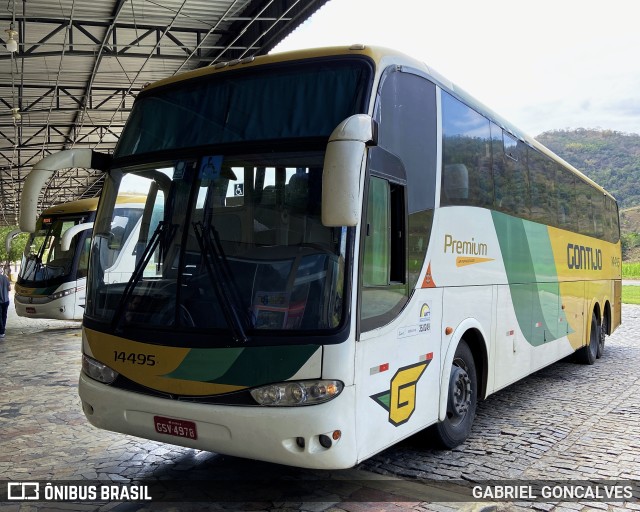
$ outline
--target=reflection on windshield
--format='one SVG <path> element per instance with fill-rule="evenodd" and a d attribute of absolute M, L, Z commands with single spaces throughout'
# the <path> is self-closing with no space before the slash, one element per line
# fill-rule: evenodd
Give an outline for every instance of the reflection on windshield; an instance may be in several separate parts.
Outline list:
<path fill-rule="evenodd" d="M 201 222 L 192 224 L 202 254 L 209 256 L 204 259 L 207 272 L 219 303 L 222 307 L 227 324 L 231 330 L 234 341 L 247 342 L 246 327 L 252 327 L 256 324 L 249 318 L 247 323 L 246 315 L 250 310 L 244 307 L 234 276 L 224 252 L 217 230 L 210 224 L 208 230 Z"/>
<path fill-rule="evenodd" d="M 21 284 L 43 283 L 62 279 L 72 273 L 74 258 L 79 237 L 77 236 L 72 239 L 70 246 L 67 250 L 63 250 L 62 237 L 68 229 L 82 222 L 83 218 L 78 216 L 72 217 L 54 217 L 50 216 L 41 218 L 38 223 L 36 232 L 31 235 L 25 249 L 19 278 Z"/>
<path fill-rule="evenodd" d="M 18 283 L 24 286 L 43 286 L 56 285 L 75 279 L 87 278 L 90 249 L 93 212 L 85 212 L 81 214 L 69 215 L 44 215 L 39 219 L 36 232 L 31 235 L 25 249 Z M 140 198 L 135 198 L 127 195 L 121 198 L 112 215 L 112 221 L 106 233 L 107 238 L 100 258 L 97 262 L 107 275 L 105 279 L 110 282 L 120 282 L 130 278 L 134 263 L 129 259 L 133 249 L 128 249 L 132 238 L 137 237 L 135 229 L 139 226 L 138 222 L 142 214 L 142 203 Z M 65 247 L 65 237 L 68 243 Z M 77 230 L 70 229 L 77 226 Z"/>
<path fill-rule="evenodd" d="M 225 158 L 215 154 L 201 159 L 127 170 L 119 184 L 120 192 L 146 193 L 147 201 L 135 250 L 131 256 L 137 266 L 132 278 L 118 283 L 105 283 L 98 265 L 92 264 L 87 304 L 87 316 L 97 321 L 110 323 L 119 330 L 130 326 L 178 329 L 207 329 L 222 330 L 238 341 L 267 330 L 305 330 L 332 329 L 339 325 L 343 317 L 344 262 L 346 229 L 324 227 L 320 220 L 322 153 Z M 105 249 L 104 237 L 100 235 L 112 221 L 108 206 L 99 210 L 91 255 L 93 263 Z M 113 179 L 106 182 L 102 206 L 115 198 L 118 182 Z"/>

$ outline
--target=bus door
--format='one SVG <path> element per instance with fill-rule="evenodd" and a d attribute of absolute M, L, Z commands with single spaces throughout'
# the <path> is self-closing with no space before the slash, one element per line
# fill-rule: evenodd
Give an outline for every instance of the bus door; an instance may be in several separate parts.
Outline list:
<path fill-rule="evenodd" d="M 361 248 L 359 286 L 359 336 L 356 355 L 358 458 L 362 459 L 437 420 L 440 387 L 440 337 L 436 319 L 441 317 L 442 291 L 434 288 L 411 290 L 408 277 L 408 251 L 405 188 L 402 179 L 377 175 L 372 171 L 365 190 L 366 203 L 361 229 Z"/>

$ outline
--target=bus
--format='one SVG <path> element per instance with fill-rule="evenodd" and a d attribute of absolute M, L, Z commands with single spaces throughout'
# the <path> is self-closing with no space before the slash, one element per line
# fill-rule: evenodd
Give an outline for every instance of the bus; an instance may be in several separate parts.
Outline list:
<path fill-rule="evenodd" d="M 478 401 L 535 371 L 571 355 L 590 365 L 604 354 L 605 339 L 621 322 L 621 252 L 617 201 L 602 187 L 418 60 L 385 48 L 355 46 L 283 53 L 223 63 L 159 81 L 140 91 L 112 158 L 101 161 L 105 179 L 92 237 L 82 343 L 83 361 L 78 390 L 86 419 L 98 428 L 202 450 L 308 468 L 349 468 L 407 437 L 418 433 L 448 449 L 460 445 L 470 434 Z M 135 253 L 135 270 L 127 281 L 107 283 L 102 262 L 121 190 L 147 196 Z"/>
<path fill-rule="evenodd" d="M 85 304 L 86 279 L 88 270 L 90 242 L 98 201 L 97 197 L 73 201 L 53 206 L 43 211 L 31 228 L 26 228 L 30 233 L 23 256 L 15 288 L 14 300 L 16 312 L 19 316 L 30 318 L 43 318 L 65 320 L 82 320 Z M 139 230 L 139 223 L 146 197 L 131 197 L 123 195 L 114 210 L 109 247 L 104 256 L 108 261 L 105 276 L 118 282 L 129 278 L 133 270 L 132 260 L 124 255 L 132 250 L 136 226 Z"/>

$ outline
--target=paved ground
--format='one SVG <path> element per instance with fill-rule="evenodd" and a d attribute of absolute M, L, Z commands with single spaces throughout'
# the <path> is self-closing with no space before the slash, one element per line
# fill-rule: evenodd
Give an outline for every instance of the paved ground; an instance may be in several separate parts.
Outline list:
<path fill-rule="evenodd" d="M 23 481 L 124 482 L 134 479 L 171 484 L 177 481 L 186 487 L 203 480 L 208 483 L 212 504 L 167 502 L 140 504 L 114 501 L 78 503 L 0 503 L 0 510 L 114 510 L 118 512 L 137 510 L 262 510 L 327 512 L 497 510 L 553 510 L 559 512 L 595 510 L 640 510 L 638 499 L 557 501 L 461 502 L 455 486 L 470 482 L 507 481 L 520 485 L 536 482 L 566 483 L 570 480 L 605 484 L 617 479 L 640 486 L 640 317 L 640 306 L 624 306 L 623 325 L 607 342 L 605 357 L 590 367 L 563 361 L 541 371 L 500 392 L 480 404 L 472 435 L 466 444 L 452 452 L 430 449 L 424 439 L 412 438 L 376 456 L 352 470 L 328 472 L 307 471 L 177 447 L 97 430 L 87 423 L 81 411 L 76 389 L 79 370 L 80 329 L 74 322 L 28 321 L 16 317 L 11 305 L 7 336 L 0 344 L 0 480 Z M 278 491 L 312 481 L 310 495 L 293 501 L 279 495 L 272 501 L 248 488 L 245 495 L 220 503 L 214 496 L 226 489 L 215 486 L 222 480 L 231 492 L 239 492 L 238 482 L 275 482 Z"/>

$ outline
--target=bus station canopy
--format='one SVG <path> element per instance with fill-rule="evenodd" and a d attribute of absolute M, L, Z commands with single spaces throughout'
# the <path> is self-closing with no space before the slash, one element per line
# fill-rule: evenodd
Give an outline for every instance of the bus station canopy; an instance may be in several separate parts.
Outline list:
<path fill-rule="evenodd" d="M 24 179 L 35 163 L 48 154 L 69 148 L 87 148 L 106 153 L 112 153 L 136 96 L 145 84 L 186 71 L 227 61 L 266 54 L 329 0 L 28 0 L 9 0 L 0 12 L 0 196 L 0 225 L 17 225 L 20 193 Z M 98 171 L 71 169 L 56 174 L 41 198 L 41 210 L 55 204 L 81 198 L 95 197 L 100 191 L 102 179 Z"/>

